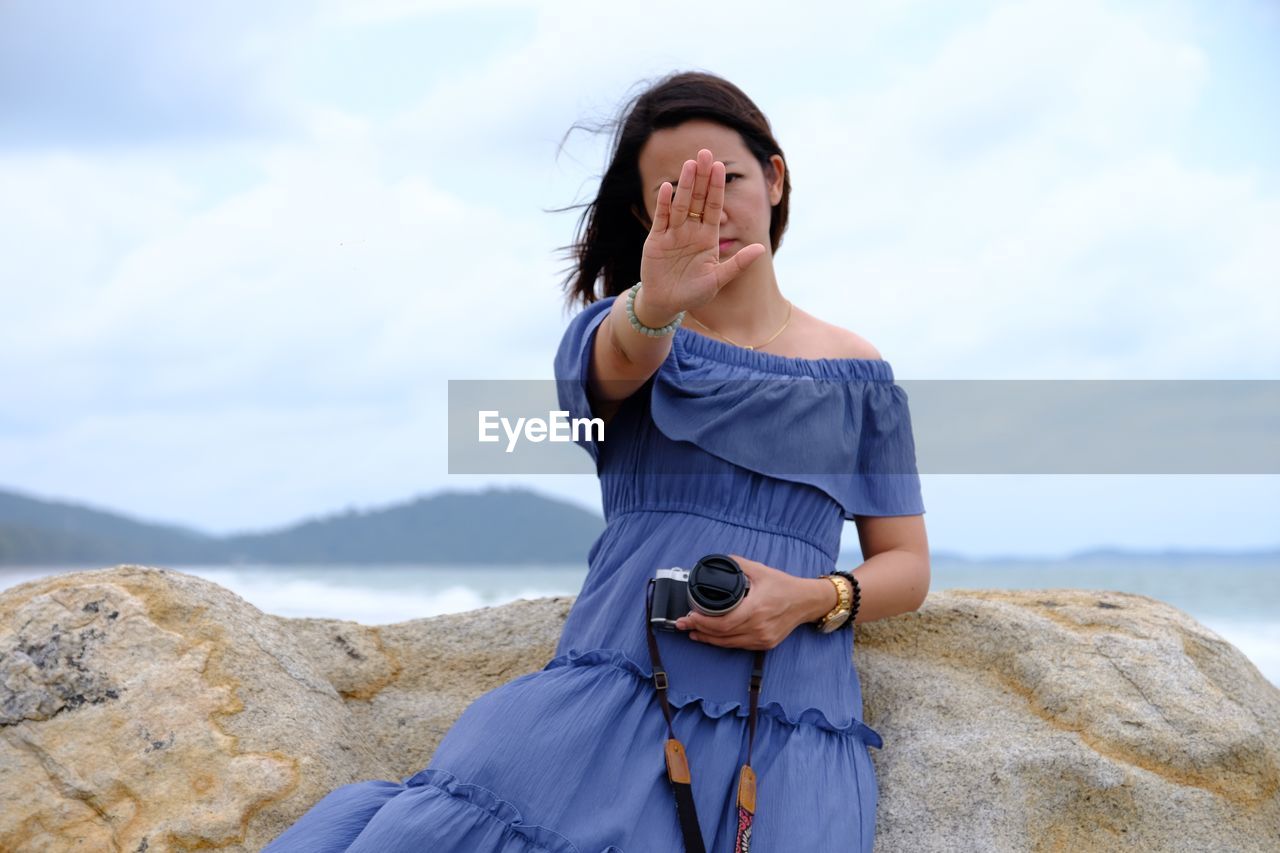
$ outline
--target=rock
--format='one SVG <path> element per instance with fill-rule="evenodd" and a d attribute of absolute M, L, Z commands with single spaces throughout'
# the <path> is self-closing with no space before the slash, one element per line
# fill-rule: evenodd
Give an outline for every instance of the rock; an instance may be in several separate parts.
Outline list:
<path fill-rule="evenodd" d="M 885 748 L 875 756 L 882 797 L 878 807 L 877 850 L 942 851 L 991 850 L 1280 851 L 1280 692 L 1233 646 L 1179 610 L 1148 597 L 1115 592 L 1054 589 L 934 592 L 920 611 L 860 626 L 855 652 L 864 692 L 866 722 L 882 734 Z"/>
<path fill-rule="evenodd" d="M 178 571 L 124 565 L 113 569 L 61 574 L 20 584 L 0 593 L 0 827 L 0 851 L 100 851 L 258 850 L 324 794 L 341 784 L 365 778 L 404 778 L 427 764 L 445 730 L 474 697 L 524 673 L 538 669 L 550 658 L 572 599 L 554 598 L 380 627 L 335 620 L 281 618 L 266 614 L 217 584 Z"/>
<path fill-rule="evenodd" d="M 219 585 L 179 572 L 135 565 L 35 579 L 0 594 L 0 850 L 257 851 L 334 787 L 364 779 L 401 780 L 425 767 L 445 731 L 474 697 L 540 667 L 551 657 L 573 598 L 550 598 L 374 628 L 337 620 L 281 618 L 265 614 Z M 1144 596 L 1074 590 L 934 592 L 921 611 L 860 626 L 856 655 L 867 703 L 864 716 L 886 741 L 875 757 L 880 786 L 877 850 L 1205 850 L 1276 851 L 1280 843 L 1280 693 L 1233 647 L 1179 611 Z"/>

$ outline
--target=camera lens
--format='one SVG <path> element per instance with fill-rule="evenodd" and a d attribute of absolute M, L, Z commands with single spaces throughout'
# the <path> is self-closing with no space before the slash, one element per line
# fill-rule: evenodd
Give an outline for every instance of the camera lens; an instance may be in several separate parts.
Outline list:
<path fill-rule="evenodd" d="M 701 558 L 689 572 L 688 593 L 690 604 L 693 608 L 711 615 L 717 615 L 732 610 L 744 597 L 750 584 L 736 561 L 724 554 L 711 554 Z"/>

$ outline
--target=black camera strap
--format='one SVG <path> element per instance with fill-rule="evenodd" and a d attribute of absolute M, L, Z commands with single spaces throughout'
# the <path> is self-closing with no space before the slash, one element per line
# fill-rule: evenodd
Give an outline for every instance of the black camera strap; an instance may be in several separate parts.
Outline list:
<path fill-rule="evenodd" d="M 665 745 L 667 775 L 675 794 L 678 815 L 687 853 L 706 853 L 696 813 L 687 754 L 683 745 L 674 735 L 673 716 L 667 696 L 668 678 L 662 663 L 652 624 L 652 600 L 656 579 L 649 579 L 646 594 L 646 630 L 655 686 L 668 727 L 669 736 Z M 739 773 L 737 805 L 737 831 L 733 853 L 749 853 L 752 824 L 756 809 L 756 776 L 750 765 L 751 752 L 756 728 L 757 712 L 765 650 L 757 650 L 754 655 L 750 684 L 749 736 L 747 758 Z"/>

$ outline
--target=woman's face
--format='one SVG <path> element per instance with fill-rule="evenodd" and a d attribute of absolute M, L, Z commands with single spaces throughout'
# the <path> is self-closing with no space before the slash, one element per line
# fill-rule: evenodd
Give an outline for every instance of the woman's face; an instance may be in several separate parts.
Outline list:
<path fill-rule="evenodd" d="M 672 184 L 673 194 L 685 160 L 696 160 L 699 149 L 708 148 L 714 159 L 725 163 L 725 187 L 724 206 L 720 220 L 720 239 L 734 241 L 721 247 L 721 256 L 730 256 L 745 246 L 758 242 L 771 251 L 770 226 L 772 209 L 782 198 L 784 162 L 778 154 L 771 156 L 776 173 L 772 182 L 745 145 L 737 131 L 707 120 L 691 119 L 675 127 L 654 131 L 641 149 L 638 162 L 644 201 L 643 225 L 650 229 L 656 209 L 658 191 L 664 179 Z"/>

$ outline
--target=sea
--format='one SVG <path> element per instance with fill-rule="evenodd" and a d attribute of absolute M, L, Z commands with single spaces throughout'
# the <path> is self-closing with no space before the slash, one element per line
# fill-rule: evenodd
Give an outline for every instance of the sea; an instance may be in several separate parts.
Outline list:
<path fill-rule="evenodd" d="M 934 555 L 930 589 L 1032 589 L 1075 588 L 1131 592 L 1155 598 L 1180 609 L 1237 647 L 1271 683 L 1280 688 L 1280 552 L 1259 554 L 1135 554 L 1101 552 L 1060 559 L 1018 558 L 982 559 Z M 218 583 L 265 612 L 283 616 L 349 620 L 368 625 L 381 625 L 504 604 L 519 599 L 576 595 L 586 575 L 587 565 L 288 565 L 244 564 L 208 566 L 163 566 Z M 18 583 L 48 575 L 103 566 L 57 567 L 0 567 L 0 592 Z M 849 554 L 838 565 L 856 567 L 860 559 Z"/>

